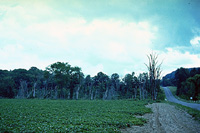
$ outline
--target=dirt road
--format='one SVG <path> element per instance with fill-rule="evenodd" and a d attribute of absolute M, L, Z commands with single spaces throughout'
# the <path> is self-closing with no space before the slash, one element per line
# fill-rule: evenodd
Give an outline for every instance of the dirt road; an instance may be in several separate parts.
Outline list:
<path fill-rule="evenodd" d="M 184 102 L 179 100 L 175 98 L 168 87 L 163 87 L 165 92 L 166 97 L 168 101 L 176 103 L 189 107 L 199 110 L 200 110 L 200 104 L 190 103 Z"/>
<path fill-rule="evenodd" d="M 123 128 L 122 132 L 127 133 L 200 133 L 200 123 L 194 120 L 193 120 L 192 116 L 191 116 L 185 112 L 176 108 L 174 106 L 164 103 L 154 103 L 146 106 L 150 108 L 151 108 L 153 112 L 152 114 L 146 114 L 143 116 L 140 117 L 147 119 L 149 121 L 143 126 L 134 126 L 130 128 L 124 129 Z"/>

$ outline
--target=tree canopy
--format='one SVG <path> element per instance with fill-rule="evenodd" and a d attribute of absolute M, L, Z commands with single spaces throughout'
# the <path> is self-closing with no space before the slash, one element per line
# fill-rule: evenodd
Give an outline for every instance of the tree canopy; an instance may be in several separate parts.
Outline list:
<path fill-rule="evenodd" d="M 114 73 L 110 76 L 102 72 L 98 72 L 95 76 L 91 77 L 90 75 L 84 75 L 80 67 L 76 66 L 72 66 L 68 63 L 62 62 L 57 62 L 47 66 L 46 70 L 41 70 L 36 67 L 32 67 L 28 70 L 24 69 L 17 69 L 10 71 L 4 70 L 0 70 L 0 97 L 15 98 L 29 98 L 52 99 L 88 99 L 92 100 L 97 99 L 102 99 L 106 100 L 115 99 L 122 99 L 126 98 L 141 99 L 149 98 L 151 95 L 151 90 L 149 87 L 149 78 L 147 73 L 143 73 L 138 76 L 136 76 L 134 72 L 127 74 L 123 77 L 120 77 L 118 73 Z"/>

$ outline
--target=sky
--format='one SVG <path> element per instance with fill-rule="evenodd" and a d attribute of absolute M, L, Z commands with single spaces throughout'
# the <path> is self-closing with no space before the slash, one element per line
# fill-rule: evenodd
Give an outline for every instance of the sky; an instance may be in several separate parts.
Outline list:
<path fill-rule="evenodd" d="M 181 67 L 189 68 L 190 67 L 200 67 L 200 0 L 107 0 L 31 0 L 0 0 L 0 69 L 11 70 L 21 68 L 28 69 L 33 66 L 45 70 L 46 67 L 56 62 L 67 62 L 71 65 L 81 67 L 84 74 L 94 76 L 100 71 L 110 75 L 117 72 L 120 76 L 124 76 L 125 74 L 134 72 L 137 74 L 148 71 L 144 63 L 148 63 L 147 55 L 151 54 L 152 52 L 157 53 L 159 62 L 163 62 L 161 67 L 163 76 L 168 73 L 173 71 Z"/>

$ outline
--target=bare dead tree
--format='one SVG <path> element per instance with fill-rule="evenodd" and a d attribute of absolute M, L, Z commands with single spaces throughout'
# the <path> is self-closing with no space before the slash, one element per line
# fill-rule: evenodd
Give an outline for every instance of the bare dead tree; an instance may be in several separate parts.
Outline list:
<path fill-rule="evenodd" d="M 146 89 L 146 84 L 147 78 L 146 80 L 147 76 L 147 73 L 143 73 L 139 75 L 138 78 L 138 80 L 139 84 L 138 82 L 139 86 L 140 97 L 140 101 L 142 98 L 144 101 L 145 97 Z"/>
<path fill-rule="evenodd" d="M 147 56 L 149 61 L 148 66 L 146 63 L 145 65 L 147 66 L 149 73 L 149 84 L 151 96 L 152 100 L 156 100 L 157 96 L 157 93 L 159 88 L 157 87 L 158 85 L 158 81 L 160 77 L 162 71 L 161 70 L 162 61 L 159 65 L 158 62 L 158 54 L 152 52 L 152 54 L 148 55 Z"/>
<path fill-rule="evenodd" d="M 27 88 L 28 85 L 26 81 L 21 80 L 20 83 L 20 85 L 17 97 L 20 98 L 27 98 L 28 94 L 28 86 Z"/>
<path fill-rule="evenodd" d="M 77 85 L 76 90 L 76 100 L 78 100 L 79 96 L 79 92 L 81 85 Z"/>
<path fill-rule="evenodd" d="M 109 88 L 107 87 L 105 92 L 103 96 L 103 100 L 106 100 L 108 96 L 108 94 Z"/>
<path fill-rule="evenodd" d="M 36 92 L 35 94 L 36 90 L 37 82 L 35 82 L 33 86 L 33 98 L 35 98 L 36 94 L 35 96 Z"/>

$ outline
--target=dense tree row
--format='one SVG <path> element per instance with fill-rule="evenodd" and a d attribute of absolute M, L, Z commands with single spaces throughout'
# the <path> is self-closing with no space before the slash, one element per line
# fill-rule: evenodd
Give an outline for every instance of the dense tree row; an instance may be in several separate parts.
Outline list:
<path fill-rule="evenodd" d="M 200 74 L 200 68 L 181 68 L 177 69 L 177 70 L 170 73 L 163 77 L 162 80 L 161 85 L 164 86 L 177 86 L 178 83 L 181 84 L 178 82 L 177 81 L 178 75 L 176 74 L 181 73 L 183 73 L 181 74 L 185 73 L 182 78 L 184 78 L 183 80 L 184 82 L 187 78 L 192 77 L 197 74 Z M 176 77 L 174 76 L 177 75 Z M 181 80 L 180 82 L 182 82 Z"/>
<path fill-rule="evenodd" d="M 47 67 L 45 71 L 39 69 L 35 67 L 31 67 L 29 70 L 21 69 L 16 69 L 12 71 L 0 70 L 0 97 L 15 98 L 24 98 L 61 99 L 105 99 L 103 100 L 128 98 L 141 99 L 149 98 L 153 92 L 151 89 L 151 84 L 147 73 L 142 73 L 137 77 L 134 72 L 131 74 L 126 74 L 124 78 L 120 79 L 119 75 L 116 73 L 112 74 L 110 77 L 102 72 L 97 73 L 97 75 L 93 77 L 89 75 L 85 76 L 79 67 L 72 67 L 69 63 L 57 62 Z"/>
<path fill-rule="evenodd" d="M 199 100 L 200 90 L 200 69 L 198 69 L 194 68 L 189 71 L 189 69 L 188 69 L 181 68 L 177 70 L 175 74 L 176 83 L 177 87 L 176 95 L 177 95 L 184 98 L 189 99 L 191 96 L 193 100 Z"/>
<path fill-rule="evenodd" d="M 194 100 L 200 100 L 200 74 L 196 74 L 195 76 L 188 78 L 184 83 L 183 81 L 180 89 L 181 91 L 179 92 L 182 92 L 178 95 L 181 95 L 185 97 L 187 99 L 192 98 Z"/>
<path fill-rule="evenodd" d="M 174 76 L 170 76 L 174 78 L 170 78 L 164 77 L 162 81 L 162 85 L 167 86 L 171 85 L 173 86 L 177 86 L 177 88 L 176 95 L 177 95 L 183 98 L 188 99 L 193 98 L 193 100 L 199 100 L 200 98 L 200 68 L 193 68 L 189 69 L 183 68 L 179 68 L 173 73 L 171 74 Z"/>

